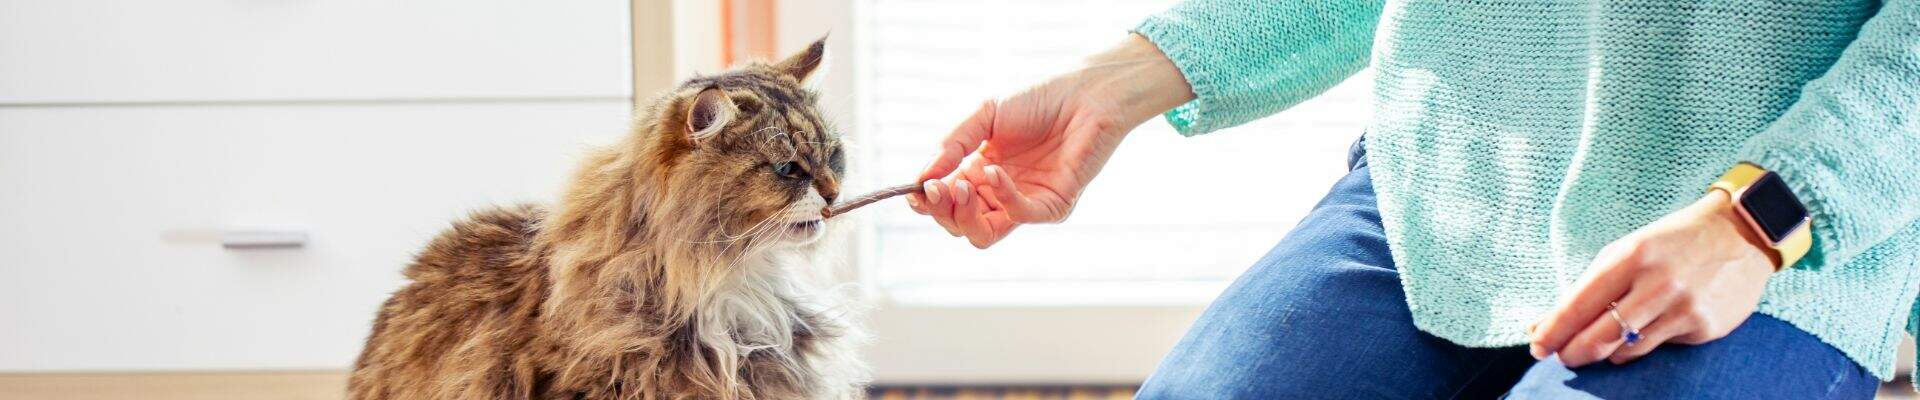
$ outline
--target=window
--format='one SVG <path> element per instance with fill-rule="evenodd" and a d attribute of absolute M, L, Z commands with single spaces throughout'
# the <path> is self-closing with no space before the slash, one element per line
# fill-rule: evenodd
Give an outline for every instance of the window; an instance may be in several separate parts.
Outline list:
<path fill-rule="evenodd" d="M 1370 115 L 1371 78 L 1360 75 L 1315 99 L 1268 119 L 1190 139 L 1179 136 L 1162 120 L 1153 120 L 1132 133 L 1084 196 L 1069 223 L 1024 227 L 988 251 L 977 250 L 903 207 L 879 207 L 871 214 L 875 235 L 867 272 L 882 289 L 891 292 L 967 287 L 959 292 L 982 298 L 980 287 L 1046 287 L 1050 290 L 1106 285 L 1196 285 L 1213 288 L 1201 302 L 1259 258 L 1292 227 L 1345 171 L 1347 148 L 1361 133 Z M 1053 0 L 960 2 L 925 0 L 871 0 L 858 23 L 865 27 L 864 62 L 855 79 L 861 91 L 862 140 L 869 176 L 912 177 L 927 162 L 934 144 L 983 99 L 1005 95 L 1079 64 L 1082 59 L 1118 41 L 1142 18 L 1175 4 L 1166 0 Z"/>

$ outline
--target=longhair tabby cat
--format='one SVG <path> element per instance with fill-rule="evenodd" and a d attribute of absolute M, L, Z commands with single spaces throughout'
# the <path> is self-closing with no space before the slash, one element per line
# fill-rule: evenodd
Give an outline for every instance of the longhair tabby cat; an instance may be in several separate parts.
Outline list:
<path fill-rule="evenodd" d="M 777 64 L 754 63 L 719 75 L 693 78 L 651 105 L 625 140 L 587 156 L 563 197 L 552 209 L 529 205 L 476 212 L 430 242 L 403 274 L 412 281 L 383 304 L 349 381 L 350 399 L 769 399 L 862 397 L 867 373 L 850 349 L 860 334 L 828 294 L 794 275 L 825 231 L 821 210 L 835 199 L 845 164 L 839 138 L 816 111 L 816 94 L 800 85 L 821 64 L 825 38 Z"/>

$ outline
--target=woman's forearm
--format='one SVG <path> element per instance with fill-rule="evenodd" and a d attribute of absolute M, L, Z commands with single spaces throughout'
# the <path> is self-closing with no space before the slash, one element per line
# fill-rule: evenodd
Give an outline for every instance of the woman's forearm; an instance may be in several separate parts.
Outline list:
<path fill-rule="evenodd" d="M 1068 76 L 1079 81 L 1082 95 L 1091 97 L 1085 100 L 1102 103 L 1116 113 L 1116 120 L 1124 124 L 1124 132 L 1195 98 L 1188 82 L 1173 62 L 1154 44 L 1140 35 L 1132 34 L 1118 45 L 1088 58 L 1086 66 Z"/>

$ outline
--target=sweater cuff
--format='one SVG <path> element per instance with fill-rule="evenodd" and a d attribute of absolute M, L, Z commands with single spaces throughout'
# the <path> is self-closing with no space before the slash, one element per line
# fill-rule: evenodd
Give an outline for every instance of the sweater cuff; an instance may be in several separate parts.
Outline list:
<path fill-rule="evenodd" d="M 1199 67 L 1197 60 L 1203 59 L 1205 55 L 1180 38 L 1193 37 L 1192 33 L 1182 33 L 1180 23 L 1161 13 L 1149 17 L 1131 32 L 1144 36 L 1167 56 L 1180 71 L 1195 95 L 1194 99 L 1163 114 L 1168 123 L 1181 135 L 1191 137 L 1220 129 L 1211 117 L 1207 99 L 1218 97 L 1218 89 L 1210 83 L 1216 81 L 1208 69 Z"/>

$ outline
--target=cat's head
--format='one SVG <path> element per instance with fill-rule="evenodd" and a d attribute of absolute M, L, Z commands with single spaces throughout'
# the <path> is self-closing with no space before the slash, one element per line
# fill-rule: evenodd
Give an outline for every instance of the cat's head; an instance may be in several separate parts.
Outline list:
<path fill-rule="evenodd" d="M 752 63 L 717 75 L 696 77 L 682 84 L 658 111 L 653 139 L 665 176 L 665 202 L 674 203 L 673 212 L 695 213 L 693 240 L 772 245 L 806 245 L 824 235 L 822 209 L 838 198 L 846 159 L 838 132 L 818 111 L 816 92 L 802 85 L 819 68 L 825 56 L 825 37 L 789 57 L 774 63 Z"/>

